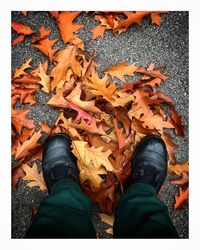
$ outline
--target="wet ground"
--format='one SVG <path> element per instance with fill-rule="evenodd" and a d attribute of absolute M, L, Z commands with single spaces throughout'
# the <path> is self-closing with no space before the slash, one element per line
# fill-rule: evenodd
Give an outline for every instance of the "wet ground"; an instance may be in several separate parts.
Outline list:
<path fill-rule="evenodd" d="M 165 71 L 170 77 L 160 89 L 167 95 L 169 95 L 175 104 L 176 109 L 182 117 L 185 125 L 185 138 L 180 138 L 175 136 L 174 142 L 179 145 L 176 154 L 177 162 L 182 163 L 188 159 L 189 138 L 188 131 L 189 120 L 188 115 L 189 96 L 188 83 L 188 73 L 189 69 L 188 62 L 188 12 L 171 12 L 162 15 L 162 20 L 160 28 L 150 24 L 150 18 L 145 18 L 141 26 L 135 25 L 128 28 L 126 32 L 115 36 L 110 31 L 106 31 L 104 39 L 99 38 L 95 41 L 92 40 L 92 33 L 88 31 L 98 23 L 92 18 L 93 13 L 82 13 L 76 20 L 80 23 L 84 23 L 84 28 L 77 32 L 85 43 L 85 50 L 89 52 L 95 50 L 95 57 L 100 66 L 99 70 L 101 71 L 114 64 L 118 64 L 125 61 L 138 65 L 147 66 L 151 63 L 155 63 L 156 66 L 161 66 L 165 67 Z M 30 189 L 20 180 L 18 190 L 12 190 L 12 238 L 23 238 L 30 221 L 32 208 L 39 206 L 40 202 L 48 193 L 42 192 L 35 188 Z M 185 205 L 182 209 L 175 211 L 172 206 L 174 200 L 173 195 L 178 193 L 178 186 L 170 184 L 166 179 L 162 193 L 162 201 L 167 205 L 170 216 L 181 238 L 188 238 L 188 205 Z M 51 29 L 51 39 L 58 38 L 59 40 L 56 47 L 64 48 L 56 22 L 49 12 L 29 12 L 26 18 L 19 12 L 12 12 L 12 20 L 17 21 L 30 26 L 33 30 L 37 30 L 44 25 L 47 29 Z M 33 59 L 32 64 L 34 68 L 41 62 L 46 60 L 46 57 L 36 49 L 30 46 L 31 40 L 28 36 L 24 41 L 12 47 L 12 69 L 13 71 L 32 56 Z M 30 108 L 30 117 L 40 121 L 46 121 L 49 125 L 53 125 L 60 112 L 44 104 L 49 100 L 50 96 L 40 91 L 36 96 L 38 103 Z M 105 223 L 101 222 L 98 213 L 98 208 L 94 206 L 93 220 L 98 233 L 100 237 L 107 238 L 112 237 L 105 232 L 108 227 Z M 16 33 L 12 31 L 12 37 L 16 38 Z M 130 76 L 126 80 L 133 80 Z M 119 80 L 118 84 L 123 84 Z"/>

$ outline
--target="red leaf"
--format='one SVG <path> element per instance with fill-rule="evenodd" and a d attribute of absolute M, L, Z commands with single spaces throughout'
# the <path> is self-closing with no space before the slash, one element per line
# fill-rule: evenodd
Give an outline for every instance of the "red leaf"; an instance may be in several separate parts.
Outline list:
<path fill-rule="evenodd" d="M 24 41 L 25 37 L 25 35 L 21 35 L 16 38 L 17 39 L 12 40 L 12 44 L 13 46 L 19 43 L 20 42 Z"/>

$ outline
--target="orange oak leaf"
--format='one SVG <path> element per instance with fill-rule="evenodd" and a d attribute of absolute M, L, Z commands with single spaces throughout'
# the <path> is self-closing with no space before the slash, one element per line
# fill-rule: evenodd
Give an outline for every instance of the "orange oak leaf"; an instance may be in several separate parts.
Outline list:
<path fill-rule="evenodd" d="M 151 15 L 152 24 L 155 24 L 159 26 L 161 21 L 160 16 L 158 12 L 152 12 Z"/>
<path fill-rule="evenodd" d="M 58 11 L 50 11 L 51 15 L 56 18 L 57 18 L 58 14 Z"/>
<path fill-rule="evenodd" d="M 93 33 L 92 39 L 94 40 L 98 37 L 100 36 L 103 40 L 104 36 L 104 35 L 106 28 L 106 26 L 100 25 L 97 26 L 92 29 L 91 30 L 92 34 Z"/>
<path fill-rule="evenodd" d="M 41 137 L 42 136 L 41 131 L 37 131 L 39 132 L 36 132 L 32 135 L 30 139 L 21 144 L 22 143 L 18 143 L 18 146 L 16 152 L 15 159 L 19 159 L 28 155 L 33 150 L 37 148 L 40 144 L 38 144 L 38 141 Z"/>
<path fill-rule="evenodd" d="M 26 116 L 29 111 L 29 109 L 17 110 L 12 109 L 11 111 L 12 123 L 14 126 L 16 130 L 20 135 L 21 133 L 21 131 L 23 127 L 29 128 L 30 129 L 35 128 L 34 121 L 30 119 L 29 120 Z"/>
<path fill-rule="evenodd" d="M 100 175 L 107 174 L 107 171 L 114 171 L 113 167 L 108 158 L 111 153 L 112 153 L 111 150 L 106 151 L 102 152 L 102 147 L 97 148 L 93 147 L 89 147 L 88 143 L 84 141 L 78 141 L 74 140 L 73 142 L 72 140 L 72 150 L 73 154 L 77 157 L 78 161 L 77 164 L 80 172 L 79 173 L 80 182 L 83 183 L 87 180 L 90 184 L 91 188 L 93 191 L 98 190 L 99 187 L 103 180 L 100 176 Z"/>
<path fill-rule="evenodd" d="M 73 34 L 75 32 L 84 26 L 81 24 L 73 23 L 74 19 L 80 14 L 80 11 L 72 12 L 66 11 L 59 14 L 56 17 L 61 34 L 61 36 L 64 42 L 65 43 L 69 42 L 76 37 L 78 36 Z"/>
<path fill-rule="evenodd" d="M 77 81 L 76 86 L 68 96 L 66 96 L 66 98 L 67 100 L 72 102 L 72 103 L 86 111 L 91 112 L 97 113 L 101 113 L 101 110 L 99 109 L 95 106 L 95 102 L 94 100 L 90 101 L 83 101 L 80 99 L 82 91 L 81 87 L 81 83 Z"/>
<path fill-rule="evenodd" d="M 12 29 L 13 29 L 19 34 L 25 35 L 29 35 L 35 32 L 31 29 L 31 28 L 20 23 L 16 22 L 13 21 L 11 25 Z"/>
<path fill-rule="evenodd" d="M 177 112 L 174 107 L 170 107 L 170 110 L 171 114 L 169 118 L 167 119 L 174 125 L 175 129 L 175 130 L 177 134 L 177 135 L 182 136 L 184 136 L 184 127 L 185 127 L 182 122 L 182 118 Z"/>
<path fill-rule="evenodd" d="M 23 41 L 24 41 L 25 37 L 25 35 L 19 35 L 17 38 L 12 40 L 12 44 L 13 46 Z"/>
<path fill-rule="evenodd" d="M 169 162 L 173 164 L 177 163 L 176 162 L 176 160 L 175 156 L 174 151 L 177 147 L 177 146 L 174 142 L 173 144 L 172 138 L 169 134 L 163 133 L 161 136 L 165 143 L 167 148 L 169 158 Z"/>
<path fill-rule="evenodd" d="M 47 37 L 43 39 L 38 41 L 39 44 L 32 44 L 33 47 L 38 49 L 52 61 L 54 60 L 54 55 L 58 49 L 59 48 L 51 48 L 54 46 L 58 39 L 49 40 L 49 38 Z"/>
<path fill-rule="evenodd" d="M 49 93 L 51 90 L 50 80 L 50 76 L 46 74 L 47 69 L 46 71 L 45 68 L 43 65 L 43 64 L 40 63 L 39 66 L 39 74 L 38 72 L 37 76 L 40 77 L 40 81 L 38 82 L 44 87 L 40 90 L 42 90 L 47 93 Z M 46 60 L 46 62 L 48 66 L 48 62 Z"/>
<path fill-rule="evenodd" d="M 25 175 L 25 173 L 21 166 L 19 166 L 14 168 L 13 167 L 11 175 L 12 177 L 12 186 L 16 189 L 20 178 L 24 177 Z"/>
<path fill-rule="evenodd" d="M 44 26 L 43 26 L 39 29 L 40 35 L 38 36 L 32 36 L 32 43 L 38 42 L 39 41 L 45 38 L 46 38 L 50 35 L 51 31 L 52 30 L 46 30 Z"/>
<path fill-rule="evenodd" d="M 144 17 L 150 14 L 150 11 L 138 11 L 134 12 L 126 11 L 124 13 L 127 17 L 127 19 L 119 21 L 118 26 L 114 29 L 118 29 L 122 27 L 127 29 L 130 25 L 134 23 L 141 24 L 142 21 Z"/>
<path fill-rule="evenodd" d="M 168 75 L 162 74 L 160 70 L 158 69 L 149 70 L 142 67 L 138 67 L 140 68 L 137 68 L 136 72 L 141 73 L 145 75 L 157 78 L 159 78 L 163 81 L 167 80 L 169 77 Z"/>
<path fill-rule="evenodd" d="M 22 179 L 31 182 L 26 183 L 27 186 L 31 188 L 34 187 L 40 187 L 38 188 L 42 191 L 47 190 L 47 189 L 43 176 L 42 172 L 40 173 L 39 174 L 38 168 L 36 163 L 35 162 L 31 168 L 28 164 L 23 164 L 22 167 L 23 171 L 26 173 L 24 177 Z"/>
<path fill-rule="evenodd" d="M 169 173 L 174 173 L 180 176 L 184 173 L 182 172 L 189 172 L 189 163 L 187 160 L 185 163 L 181 164 L 169 165 L 168 170 Z"/>
<path fill-rule="evenodd" d="M 19 69 L 16 69 L 13 77 L 15 80 L 15 78 L 19 78 L 20 76 L 28 74 L 25 72 L 25 69 L 27 69 L 31 67 L 30 62 L 31 64 L 32 58 L 30 58 L 24 63 L 23 63 Z"/>
<path fill-rule="evenodd" d="M 104 78 L 99 78 L 98 74 L 95 72 L 93 72 L 91 76 L 86 79 L 83 83 L 93 95 L 99 95 L 101 96 L 105 99 L 109 101 L 112 99 L 113 95 L 117 89 L 117 88 L 116 84 L 110 82 L 109 78 L 106 76 L 102 77 Z"/>
<path fill-rule="evenodd" d="M 138 67 L 137 68 L 134 64 L 130 64 L 129 66 L 128 62 L 123 62 L 125 63 L 120 63 L 122 64 L 112 66 L 104 71 L 107 74 L 111 75 L 112 78 L 115 77 L 119 78 L 121 81 L 125 82 L 124 75 L 126 75 L 133 76 L 136 71 Z"/>
<path fill-rule="evenodd" d="M 186 203 L 187 203 L 189 196 L 189 188 L 188 188 L 185 190 L 183 190 L 180 186 L 179 191 L 179 195 L 175 195 L 175 200 L 174 207 L 175 209 L 179 209 Z"/>
<path fill-rule="evenodd" d="M 83 69 L 78 60 L 77 59 L 78 56 L 80 55 L 76 46 L 70 45 L 71 46 L 67 46 L 64 50 L 60 51 L 59 52 L 54 61 L 55 61 L 56 65 L 52 70 L 50 74 L 50 75 L 53 79 L 53 82 L 52 80 L 51 84 L 53 90 L 60 82 L 61 81 L 66 80 L 66 77 L 68 69 L 71 68 L 72 72 L 80 77 L 82 75 L 82 71 Z"/>
<path fill-rule="evenodd" d="M 37 103 L 37 102 L 34 96 L 33 95 L 29 95 L 24 99 L 24 103 L 29 103 L 31 106 Z"/>
<path fill-rule="evenodd" d="M 19 97 L 20 99 L 20 105 L 24 104 L 22 103 L 27 103 L 27 99 L 26 101 L 27 96 L 32 95 L 36 92 L 36 89 L 30 89 L 16 88 L 12 88 L 11 94 Z"/>

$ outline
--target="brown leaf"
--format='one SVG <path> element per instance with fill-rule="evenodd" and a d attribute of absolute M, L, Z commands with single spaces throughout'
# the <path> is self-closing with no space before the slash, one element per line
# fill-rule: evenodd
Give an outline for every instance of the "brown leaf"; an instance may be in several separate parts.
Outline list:
<path fill-rule="evenodd" d="M 63 38 L 64 43 L 70 42 L 73 38 L 77 37 L 78 36 L 73 33 L 75 32 L 84 26 L 81 24 L 75 24 L 73 23 L 74 19 L 81 13 L 79 11 L 73 12 L 65 11 L 60 14 L 57 14 L 56 17 L 61 34 L 62 40 Z"/>
<path fill-rule="evenodd" d="M 161 73 L 162 72 L 158 69 L 150 70 L 148 70 L 142 67 L 138 67 L 140 68 L 137 68 L 136 72 L 141 73 L 145 75 L 157 78 L 159 78 L 163 81 L 167 80 L 167 79 L 170 77 L 166 75 Z"/>
<path fill-rule="evenodd" d="M 19 97 L 20 99 L 20 105 L 24 104 L 25 100 L 27 97 L 28 96 L 33 95 L 36 91 L 36 89 L 28 89 L 16 88 L 12 88 L 12 93 L 11 91 L 12 96 L 15 95 Z"/>
<path fill-rule="evenodd" d="M 161 136 L 165 143 L 167 148 L 169 159 L 170 163 L 175 164 L 176 162 L 175 153 L 174 155 L 174 150 L 175 150 L 177 146 L 174 142 L 173 144 L 172 138 L 169 134 L 163 133 Z"/>
<path fill-rule="evenodd" d="M 114 216 L 112 216 L 114 215 L 110 216 L 104 213 L 99 213 L 99 215 L 102 221 L 103 222 L 111 226 L 113 226 L 114 220 Z"/>
<path fill-rule="evenodd" d="M 38 72 L 37 76 L 40 77 L 40 81 L 38 82 L 44 87 L 40 90 L 42 90 L 47 93 L 49 93 L 51 90 L 50 80 L 50 76 L 46 74 L 47 69 L 46 71 L 45 68 L 40 62 L 39 67 L 39 74 Z M 46 62 L 48 66 L 48 62 L 46 60 Z"/>

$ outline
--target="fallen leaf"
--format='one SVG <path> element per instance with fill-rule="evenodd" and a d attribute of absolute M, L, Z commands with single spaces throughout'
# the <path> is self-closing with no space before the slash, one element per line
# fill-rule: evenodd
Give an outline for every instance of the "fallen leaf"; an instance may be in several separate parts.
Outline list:
<path fill-rule="evenodd" d="M 107 233 L 113 235 L 113 228 L 111 228 L 113 227 L 109 228 L 105 230 L 106 232 Z"/>
<path fill-rule="evenodd" d="M 39 29 L 40 35 L 38 36 L 32 36 L 32 43 L 34 43 L 46 38 L 50 35 L 51 31 L 52 30 L 46 30 L 44 26 L 43 26 Z"/>
<path fill-rule="evenodd" d="M 161 21 L 160 16 L 158 12 L 152 12 L 151 15 L 152 24 L 155 24 L 159 26 Z"/>
<path fill-rule="evenodd" d="M 25 37 L 25 35 L 21 35 L 16 38 L 17 39 L 12 40 L 12 45 L 14 46 L 19 43 L 23 41 L 24 41 Z"/>
<path fill-rule="evenodd" d="M 40 173 L 38 172 L 38 168 L 36 163 L 35 162 L 31 168 L 28 164 L 24 164 L 23 163 L 22 168 L 26 174 L 22 179 L 27 181 L 31 181 L 31 182 L 25 184 L 29 187 L 39 187 L 40 190 L 43 191 L 47 190 L 46 184 L 45 184 L 42 172 Z"/>
<path fill-rule="evenodd" d="M 93 33 L 92 39 L 94 40 L 98 38 L 96 37 L 100 37 L 99 36 L 103 39 L 104 38 L 104 34 L 106 29 L 106 27 L 101 25 L 99 25 L 97 26 L 92 29 L 91 30 L 92 34 Z"/>
<path fill-rule="evenodd" d="M 87 142 L 83 141 L 72 141 L 72 150 L 73 154 L 77 157 L 78 161 L 77 163 L 80 172 L 79 173 L 80 182 L 83 183 L 87 181 L 91 184 L 91 189 L 95 191 L 96 190 L 100 187 L 100 185 L 103 180 L 100 176 L 100 175 L 107 174 L 107 171 L 113 171 L 113 168 L 108 158 L 108 156 L 112 153 L 110 150 L 106 151 L 103 152 L 103 147 L 96 148 L 94 147 L 89 147 Z"/>
<path fill-rule="evenodd" d="M 181 178 L 177 179 L 170 179 L 170 182 L 174 184 L 180 185 L 184 185 L 188 183 L 189 181 L 189 174 L 187 172 L 183 172 Z"/>
<path fill-rule="evenodd" d="M 29 35 L 35 32 L 29 27 L 20 23 L 16 22 L 13 21 L 11 25 L 12 29 L 13 29 L 19 34 L 25 35 Z"/>
<path fill-rule="evenodd" d="M 189 172 L 189 163 L 187 160 L 185 163 L 181 164 L 169 165 L 168 170 L 169 173 L 174 173 L 180 176 L 184 173 L 182 172 Z"/>
<path fill-rule="evenodd" d="M 38 49 L 52 61 L 54 60 L 54 55 L 58 49 L 59 48 L 51 48 L 54 46 L 58 39 L 49 40 L 49 38 L 47 37 L 43 39 L 38 41 L 39 44 L 32 44 L 33 47 Z"/>
<path fill-rule="evenodd" d="M 35 125 L 33 120 L 27 118 L 26 116 L 29 111 L 29 109 L 17 110 L 12 109 L 11 111 L 12 123 L 14 126 L 16 130 L 20 135 L 21 133 L 21 131 L 23 127 L 28 128 L 30 129 L 35 128 Z"/>
<path fill-rule="evenodd" d="M 19 166 L 12 169 L 12 175 L 11 173 L 12 179 L 12 185 L 16 190 L 18 183 L 19 179 L 25 176 L 25 173 L 21 166 Z"/>
<path fill-rule="evenodd" d="M 61 34 L 62 40 L 63 38 L 64 43 L 70 42 L 73 38 L 77 37 L 77 35 L 74 35 L 74 31 L 75 32 L 84 26 L 81 24 L 73 23 L 74 19 L 81 13 L 79 11 L 73 12 L 65 11 L 60 14 L 57 14 L 56 17 Z"/>
<path fill-rule="evenodd" d="M 35 132 L 30 139 L 21 144 L 19 142 L 18 145 L 16 152 L 15 158 L 16 160 L 26 156 L 34 149 L 38 147 L 41 144 L 38 144 L 38 141 L 41 137 L 42 136 L 41 131 L 37 131 L 39 132 Z"/>
<path fill-rule="evenodd" d="M 50 76 L 46 74 L 46 71 L 43 65 L 40 62 L 39 67 L 39 73 L 36 75 L 39 76 L 41 80 L 38 82 L 44 87 L 40 90 L 42 90 L 47 93 L 49 93 L 51 90 L 50 80 Z M 46 62 L 48 66 L 48 62 L 46 60 Z"/>
<path fill-rule="evenodd" d="M 177 195 L 179 196 L 175 195 L 175 200 L 174 207 L 175 209 L 179 209 L 186 203 L 187 203 L 189 196 L 189 188 L 188 188 L 185 190 L 183 190 L 180 186 L 179 191 L 179 195 Z"/>
<path fill-rule="evenodd" d="M 138 67 L 137 68 L 134 64 L 130 64 L 130 65 L 126 62 L 122 63 L 118 65 L 115 65 L 109 68 L 104 71 L 105 73 L 111 75 L 112 78 L 115 77 L 119 78 L 121 81 L 125 82 L 124 75 L 133 76 L 136 71 Z"/>
<path fill-rule="evenodd" d="M 23 75 L 24 75 L 28 74 L 25 72 L 25 69 L 27 69 L 31 67 L 30 62 L 31 64 L 32 58 L 33 57 L 29 58 L 26 62 L 22 64 L 20 68 L 15 70 L 15 72 L 13 78 L 18 78 Z"/>

